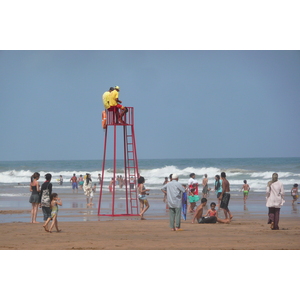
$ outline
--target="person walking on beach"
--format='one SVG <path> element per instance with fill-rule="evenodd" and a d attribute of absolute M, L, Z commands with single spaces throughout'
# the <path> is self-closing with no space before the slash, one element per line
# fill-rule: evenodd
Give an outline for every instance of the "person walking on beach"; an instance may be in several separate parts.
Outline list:
<path fill-rule="evenodd" d="M 41 189 L 41 195 L 40 193 L 41 201 L 41 205 L 45 223 L 44 224 L 43 226 L 46 231 L 48 231 L 48 227 L 47 226 L 49 222 L 46 221 L 49 219 L 51 219 L 51 203 L 50 196 L 52 193 L 52 182 L 51 184 L 52 175 L 49 173 L 48 172 L 45 176 L 46 181 L 42 184 Z"/>
<path fill-rule="evenodd" d="M 208 190 L 208 181 L 207 174 L 204 174 L 204 177 L 202 181 L 203 191 L 202 189 L 202 194 L 204 198 L 207 198 Z"/>
<path fill-rule="evenodd" d="M 218 208 L 220 208 L 220 204 L 221 200 L 219 198 L 222 192 L 222 180 L 221 180 L 219 175 L 215 175 L 215 192 L 217 196 L 218 202 Z"/>
<path fill-rule="evenodd" d="M 198 189 L 199 184 L 197 180 L 195 178 L 196 175 L 194 174 L 196 173 L 192 173 L 189 175 L 190 177 L 188 181 L 188 186 L 190 190 L 193 189 L 195 189 L 194 194 L 197 195 L 199 194 Z"/>
<path fill-rule="evenodd" d="M 172 181 L 168 182 L 167 184 L 163 186 L 162 191 L 167 193 L 167 200 L 169 208 L 170 227 L 173 231 L 177 231 L 182 229 L 180 227 L 181 223 L 181 212 L 182 198 L 182 194 L 187 190 L 178 182 L 178 178 L 179 179 L 177 174 L 172 174 Z"/>
<path fill-rule="evenodd" d="M 122 189 L 124 185 L 124 179 L 122 175 L 120 175 L 119 178 L 119 188 Z"/>
<path fill-rule="evenodd" d="M 114 189 L 115 182 L 114 178 L 111 178 L 111 180 L 109 184 L 109 190 L 111 194 L 113 191 L 113 187 Z"/>
<path fill-rule="evenodd" d="M 150 194 L 146 192 L 149 192 L 150 190 L 145 188 L 145 184 L 144 186 L 145 181 L 144 177 L 140 176 L 138 179 L 138 196 L 140 204 L 140 212 L 141 220 L 144 220 L 144 213 L 148 210 L 150 206 L 146 196 Z"/>
<path fill-rule="evenodd" d="M 93 193 L 92 182 L 91 175 L 88 173 L 87 172 L 83 187 L 84 192 L 86 196 L 87 206 L 91 206 L 93 205 L 92 200 L 93 202 Z"/>
<path fill-rule="evenodd" d="M 242 181 L 245 183 L 243 185 L 241 191 L 243 191 L 244 197 L 244 202 L 246 205 L 246 200 L 247 200 L 250 189 L 250 187 L 247 183 L 247 180 Z"/>
<path fill-rule="evenodd" d="M 166 193 L 162 193 L 164 194 L 163 201 L 165 204 L 166 202 L 166 209 L 168 209 L 167 200 L 167 194 Z M 163 184 L 163 186 L 167 184 L 169 182 L 168 177 L 165 177 Z"/>
<path fill-rule="evenodd" d="M 273 230 L 279 230 L 279 225 L 278 227 L 279 221 L 280 210 L 281 206 L 285 203 L 284 196 L 284 188 L 282 183 L 278 179 L 278 175 L 277 173 L 273 173 L 272 178 L 272 180 L 268 182 L 267 188 L 266 191 L 266 205 L 268 208 L 268 224 L 270 224 L 270 228 Z"/>
<path fill-rule="evenodd" d="M 38 181 L 40 177 L 40 174 L 37 172 L 35 172 L 31 177 L 30 189 L 31 195 L 29 201 L 32 205 L 31 214 L 31 223 L 40 223 L 36 221 L 37 216 L 38 208 L 40 204 L 40 187 Z"/>
<path fill-rule="evenodd" d="M 82 191 L 83 189 L 84 180 L 82 175 L 80 175 L 78 179 L 79 187 Z"/>
<path fill-rule="evenodd" d="M 294 184 L 292 189 L 291 190 L 291 195 L 293 199 L 292 202 L 292 204 L 294 204 L 295 200 L 296 202 L 299 196 L 298 193 L 298 184 L 296 184 L 298 183 Z"/>
<path fill-rule="evenodd" d="M 51 215 L 52 223 L 49 230 L 49 233 L 52 233 L 52 230 L 55 225 L 57 232 L 58 232 L 62 231 L 58 229 L 58 219 L 57 221 L 58 215 L 58 205 L 61 206 L 62 206 L 62 202 L 61 200 L 56 193 L 52 193 L 50 197 L 51 201 L 51 210 L 52 208 Z"/>
<path fill-rule="evenodd" d="M 230 199 L 230 186 L 229 182 L 226 178 L 226 173 L 224 172 L 221 173 L 222 185 L 222 190 L 219 200 L 221 200 L 220 207 L 221 208 L 223 209 L 225 215 L 225 219 L 228 219 L 229 216 L 230 220 L 233 218 L 233 217 L 228 207 L 228 206 Z"/>
<path fill-rule="evenodd" d="M 72 181 L 72 185 L 73 193 L 75 192 L 75 188 L 77 193 L 78 193 L 78 186 L 76 174 L 74 173 L 71 179 L 70 180 L 71 183 Z"/>

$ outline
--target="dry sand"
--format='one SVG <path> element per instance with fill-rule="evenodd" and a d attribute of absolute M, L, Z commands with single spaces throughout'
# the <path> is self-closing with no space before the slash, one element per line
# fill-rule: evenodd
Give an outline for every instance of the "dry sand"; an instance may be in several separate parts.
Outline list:
<path fill-rule="evenodd" d="M 13 249 L 52 250 L 139 250 L 199 250 L 204 249 L 227 250 L 250 249 L 259 250 L 280 250 L 287 249 L 291 250 L 300 248 L 300 223 L 298 217 L 282 216 L 280 220 L 280 231 L 272 231 L 266 223 L 266 216 L 262 216 L 251 219 L 244 219 L 234 220 L 229 224 L 192 224 L 189 220 L 181 222 L 183 231 L 174 232 L 169 229 L 167 219 L 157 219 L 141 220 L 137 219 L 84 222 L 60 222 L 59 226 L 62 232 L 47 233 L 43 230 L 42 223 L 37 224 L 23 223 L 0 223 L 0 249 L 15 250 Z"/>

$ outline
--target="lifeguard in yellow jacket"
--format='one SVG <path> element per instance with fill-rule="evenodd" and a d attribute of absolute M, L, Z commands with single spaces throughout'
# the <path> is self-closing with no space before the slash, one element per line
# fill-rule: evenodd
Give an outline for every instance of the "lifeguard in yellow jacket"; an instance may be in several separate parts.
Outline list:
<path fill-rule="evenodd" d="M 119 100 L 119 94 L 120 88 L 119 86 L 115 86 L 114 90 L 110 92 L 109 96 L 109 102 L 110 106 L 107 110 L 111 111 L 115 109 L 115 107 L 121 110 L 122 111 L 120 115 L 119 114 L 118 110 L 116 111 L 117 115 L 118 122 L 122 124 L 124 122 L 122 119 L 122 118 L 126 112 L 127 114 L 128 109 L 120 104 L 118 104 L 123 102 Z"/>

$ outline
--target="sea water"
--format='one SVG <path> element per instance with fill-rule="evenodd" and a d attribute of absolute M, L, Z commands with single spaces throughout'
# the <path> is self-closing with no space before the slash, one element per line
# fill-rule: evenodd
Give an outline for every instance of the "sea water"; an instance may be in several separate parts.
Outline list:
<path fill-rule="evenodd" d="M 187 183 L 190 173 L 195 173 L 200 184 L 205 173 L 207 174 L 209 182 L 209 187 L 213 188 L 214 184 L 214 176 L 224 171 L 230 183 L 232 192 L 240 190 L 245 179 L 250 186 L 252 192 L 265 192 L 267 184 L 275 171 L 279 174 L 279 179 L 283 184 L 286 191 L 290 191 L 294 183 L 300 183 L 300 157 L 297 158 L 224 158 L 202 159 L 141 159 L 137 162 L 140 175 L 146 178 L 147 187 L 156 188 L 161 188 L 164 178 L 173 173 L 179 174 L 179 181 L 183 183 Z M 0 161 L 0 188 L 19 187 L 17 186 L 29 185 L 31 175 L 35 172 L 39 172 L 41 176 L 40 182 L 42 182 L 46 173 L 52 173 L 52 182 L 57 181 L 62 174 L 65 183 L 69 182 L 74 173 L 78 176 L 90 173 L 92 177 L 93 182 L 97 183 L 98 174 L 100 174 L 102 169 L 102 160 L 58 160 L 56 161 Z M 111 159 L 106 161 L 104 176 L 104 184 L 108 184 L 113 175 L 113 163 Z M 117 166 L 116 175 L 120 175 L 124 176 L 124 164 L 122 160 L 117 160 Z"/>
<path fill-rule="evenodd" d="M 265 200 L 266 187 L 274 172 L 279 173 L 279 180 L 283 183 L 286 195 L 285 200 L 289 199 L 291 187 L 295 184 L 300 182 L 300 158 L 220 158 L 216 159 L 139 159 L 138 164 L 139 173 L 146 178 L 146 187 L 150 189 L 151 214 L 158 216 L 167 217 L 162 200 L 161 188 L 165 177 L 175 173 L 179 175 L 179 183 L 187 184 L 190 173 L 195 173 L 197 181 L 201 184 L 204 174 L 207 174 L 209 187 L 214 189 L 214 176 L 225 171 L 230 184 L 232 199 L 230 205 L 231 211 L 235 214 L 242 213 L 239 217 L 249 213 L 254 214 L 266 213 Z M 41 176 L 39 181 L 42 185 L 45 173 L 51 173 L 54 189 L 59 195 L 63 194 L 65 212 L 62 221 L 69 220 L 68 214 L 77 214 L 79 209 L 83 216 L 71 220 L 88 220 L 86 214 L 91 214 L 90 218 L 96 218 L 99 190 L 98 176 L 102 171 L 102 160 L 62 160 L 60 161 L 0 161 L 0 210 L 29 210 L 31 205 L 27 202 L 30 196 L 29 188 L 30 178 L 34 172 L 39 172 Z M 98 186 L 94 201 L 94 211 L 85 210 L 85 198 L 82 190 L 76 194 L 72 194 L 70 179 L 74 173 L 78 176 L 90 173 L 93 181 Z M 103 193 L 109 196 L 108 186 L 113 174 L 113 164 L 112 160 L 107 160 L 105 165 Z M 241 189 L 245 179 L 251 187 L 251 193 L 247 202 L 247 207 L 243 205 Z M 2 215 L 0 222 L 7 222 L 27 220 L 29 215 Z M 281 213 L 292 215 L 299 214 L 297 207 L 285 204 Z M 124 162 L 118 159 L 116 174 L 124 176 Z M 119 203 L 117 205 L 123 206 L 124 196 L 118 187 L 116 191 Z M 214 191 L 209 197 L 209 201 L 217 201 Z M 60 186 L 58 180 L 61 174 L 65 182 Z M 110 203 L 103 203 L 108 207 Z"/>

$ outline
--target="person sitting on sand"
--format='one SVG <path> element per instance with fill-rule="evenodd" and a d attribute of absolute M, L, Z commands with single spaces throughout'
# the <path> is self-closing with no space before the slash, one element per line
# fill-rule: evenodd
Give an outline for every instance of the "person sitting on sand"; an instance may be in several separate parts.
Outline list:
<path fill-rule="evenodd" d="M 43 225 L 44 229 L 49 232 L 52 233 L 52 230 L 54 226 L 55 225 L 57 232 L 58 232 L 62 231 L 58 229 L 58 223 L 57 219 L 58 213 L 58 205 L 62 206 L 62 202 L 57 193 L 53 193 L 50 195 L 51 205 L 51 218 L 48 218 L 47 222 Z M 51 219 L 52 219 L 52 223 L 49 230 L 47 230 L 47 226 Z"/>
<path fill-rule="evenodd" d="M 230 223 L 230 219 L 225 219 L 225 220 L 218 218 L 218 213 L 216 209 L 216 204 L 217 203 L 213 202 L 210 204 L 210 208 L 204 216 L 197 222 L 202 223 L 215 223 L 219 222 L 220 223 L 224 223 L 228 224 Z"/>
<path fill-rule="evenodd" d="M 202 198 L 201 201 L 201 203 L 197 208 L 195 212 L 193 217 L 192 222 L 193 223 L 194 223 L 196 219 L 198 223 L 201 218 L 203 213 L 203 209 L 206 205 L 207 204 L 207 200 L 206 198 Z"/>
<path fill-rule="evenodd" d="M 138 196 L 140 204 L 140 212 L 141 220 L 144 220 L 144 213 L 148 210 L 150 206 L 146 196 L 150 194 L 146 192 L 149 192 L 150 190 L 145 188 L 144 184 L 145 182 L 145 178 L 141 176 L 138 179 Z"/>

